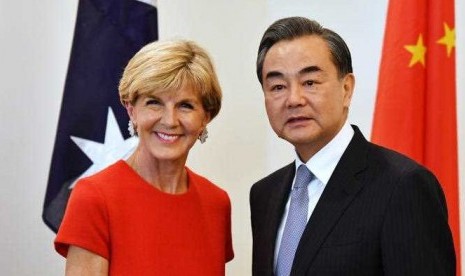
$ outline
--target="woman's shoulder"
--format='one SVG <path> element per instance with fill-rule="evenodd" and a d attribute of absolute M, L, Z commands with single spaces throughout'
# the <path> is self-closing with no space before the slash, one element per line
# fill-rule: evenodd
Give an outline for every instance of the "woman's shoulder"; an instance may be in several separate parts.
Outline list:
<path fill-rule="evenodd" d="M 222 188 L 205 177 L 194 172 L 188 168 L 186 168 L 188 174 L 189 182 L 190 183 L 194 183 L 194 184 L 198 190 L 202 193 L 207 193 L 210 195 L 216 195 L 222 197 L 226 197 L 229 202 L 229 197 L 226 191 L 222 189 Z"/>
<path fill-rule="evenodd" d="M 94 186 L 99 188 L 103 188 L 115 182 L 121 182 L 122 179 L 126 178 L 130 171 L 128 165 L 123 160 L 119 160 L 114 163 L 92 175 L 82 178 L 78 181 L 77 186 L 80 185 L 82 186 L 84 182 L 87 185 Z"/>

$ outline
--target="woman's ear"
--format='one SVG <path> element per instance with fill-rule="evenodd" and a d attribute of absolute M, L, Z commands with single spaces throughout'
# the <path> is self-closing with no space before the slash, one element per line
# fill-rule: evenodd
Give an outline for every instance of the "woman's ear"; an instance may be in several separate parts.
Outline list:
<path fill-rule="evenodd" d="M 205 112 L 205 127 L 211 120 L 211 116 L 209 112 Z"/>
<path fill-rule="evenodd" d="M 131 103 L 127 102 L 125 102 L 124 105 L 127 111 L 128 115 L 129 116 L 131 121 L 134 119 L 134 107 Z"/>

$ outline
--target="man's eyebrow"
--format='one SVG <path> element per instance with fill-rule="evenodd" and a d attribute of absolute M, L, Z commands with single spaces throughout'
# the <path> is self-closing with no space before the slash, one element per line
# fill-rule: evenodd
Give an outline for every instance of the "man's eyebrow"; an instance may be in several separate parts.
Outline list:
<path fill-rule="evenodd" d="M 316 66 L 310 66 L 306 67 L 300 70 L 299 73 L 300 75 L 308 73 L 320 72 L 323 70 L 320 67 Z"/>
<path fill-rule="evenodd" d="M 265 79 L 276 78 L 281 78 L 285 75 L 284 74 L 278 71 L 271 71 L 266 74 Z"/>
<path fill-rule="evenodd" d="M 298 74 L 300 75 L 317 72 L 322 72 L 323 70 L 318 66 L 309 66 L 299 70 Z M 265 76 L 265 78 L 266 80 L 274 78 L 283 78 L 284 76 L 284 74 L 282 72 L 278 71 L 269 71 Z"/>

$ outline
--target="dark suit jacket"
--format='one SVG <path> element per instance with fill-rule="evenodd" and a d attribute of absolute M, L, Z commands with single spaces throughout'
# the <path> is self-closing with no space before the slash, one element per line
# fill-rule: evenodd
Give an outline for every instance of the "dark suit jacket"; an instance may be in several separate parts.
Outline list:
<path fill-rule="evenodd" d="M 336 167 L 309 221 L 298 246 L 292 269 L 291 275 L 397 275 L 421 276 L 430 275 L 455 275 L 455 256 L 451 233 L 448 225 L 445 198 L 441 188 L 435 176 L 425 168 L 400 154 L 368 142 L 363 136 L 357 127 L 353 126 L 355 134 Z M 253 275 L 259 276 L 273 275 L 273 261 L 277 232 L 295 172 L 295 164 L 291 163 L 254 184 L 250 192 L 251 217 L 253 237 Z"/>

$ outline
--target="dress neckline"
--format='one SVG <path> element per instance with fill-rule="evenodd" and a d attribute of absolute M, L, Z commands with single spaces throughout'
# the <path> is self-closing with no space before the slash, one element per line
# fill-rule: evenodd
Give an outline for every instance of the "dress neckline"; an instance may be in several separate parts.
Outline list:
<path fill-rule="evenodd" d="M 187 190 L 183 193 L 172 194 L 164 192 L 151 184 L 141 177 L 126 161 L 121 159 L 117 162 L 123 167 L 131 174 L 135 181 L 137 185 L 142 185 L 146 187 L 146 189 L 151 190 L 155 193 L 165 197 L 178 198 L 182 198 L 187 197 L 193 194 L 195 190 L 195 181 L 193 180 L 192 173 L 188 167 L 184 167 L 186 171 L 187 175 Z"/>

